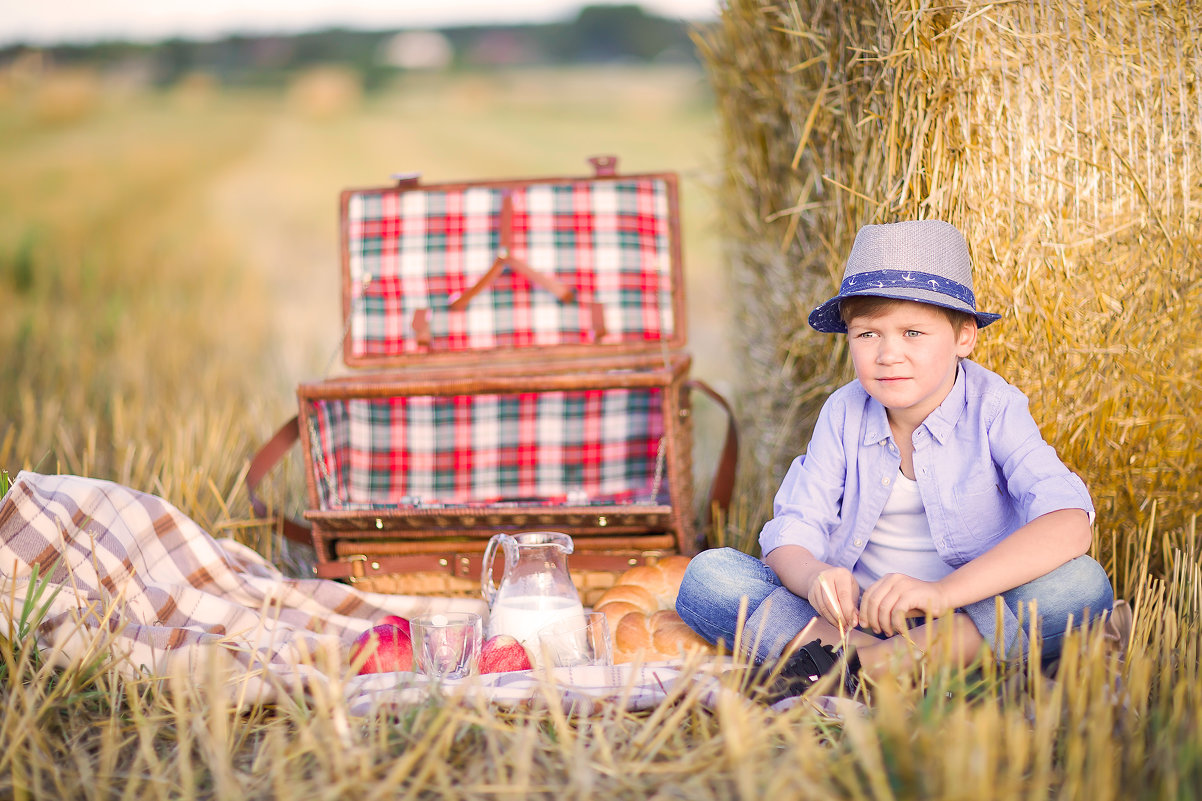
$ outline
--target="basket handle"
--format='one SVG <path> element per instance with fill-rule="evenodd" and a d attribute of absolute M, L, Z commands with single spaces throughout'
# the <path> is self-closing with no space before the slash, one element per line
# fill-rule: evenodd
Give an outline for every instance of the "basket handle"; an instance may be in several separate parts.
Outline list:
<path fill-rule="evenodd" d="M 261 446 L 252 459 L 245 479 L 248 493 L 252 508 L 259 518 L 269 517 L 265 503 L 258 497 L 257 489 L 262 480 L 279 462 L 299 438 L 299 417 L 295 415 L 281 426 L 269 440 Z M 282 533 L 287 539 L 302 544 L 313 546 L 312 529 L 308 526 L 280 513 L 274 517 L 280 524 Z"/>

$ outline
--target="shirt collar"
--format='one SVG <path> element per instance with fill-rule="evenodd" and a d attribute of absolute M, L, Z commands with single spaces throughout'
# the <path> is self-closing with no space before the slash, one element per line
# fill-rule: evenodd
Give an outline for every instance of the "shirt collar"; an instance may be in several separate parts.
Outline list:
<path fill-rule="evenodd" d="M 952 431 L 967 405 L 967 389 L 966 374 L 962 363 L 957 368 L 956 379 L 952 389 L 944 400 L 926 419 L 923 424 L 935 439 L 942 445 L 951 436 Z"/>
<path fill-rule="evenodd" d="M 957 367 L 956 378 L 953 387 L 942 403 L 926 418 L 923 425 L 940 444 L 945 443 L 967 405 L 967 390 L 965 369 L 962 364 Z M 891 432 L 885 407 L 873 398 L 869 397 L 863 442 L 864 446 L 875 445 L 891 436 Z"/>
<path fill-rule="evenodd" d="M 864 428 L 863 446 L 869 446 L 876 445 L 891 437 L 891 429 L 889 424 L 885 407 L 873 397 L 867 395 L 867 413 Z"/>

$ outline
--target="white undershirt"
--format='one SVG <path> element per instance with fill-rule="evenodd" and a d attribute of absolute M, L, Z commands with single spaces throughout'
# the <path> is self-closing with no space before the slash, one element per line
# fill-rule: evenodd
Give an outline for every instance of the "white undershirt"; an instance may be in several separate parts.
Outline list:
<path fill-rule="evenodd" d="M 904 476 L 899 470 L 890 495 L 865 548 L 853 569 L 853 574 L 862 590 L 889 573 L 898 573 L 927 581 L 934 581 L 952 572 L 952 568 L 941 559 L 935 548 L 917 482 Z"/>

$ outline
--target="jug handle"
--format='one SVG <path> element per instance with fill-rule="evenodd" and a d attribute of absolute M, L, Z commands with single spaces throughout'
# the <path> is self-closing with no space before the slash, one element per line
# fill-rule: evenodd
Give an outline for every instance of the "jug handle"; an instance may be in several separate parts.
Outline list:
<path fill-rule="evenodd" d="M 490 607 L 497 593 L 498 588 L 493 579 L 493 564 L 498 543 L 502 545 L 506 555 L 506 562 L 508 563 L 508 555 L 512 547 L 513 539 L 509 534 L 500 533 L 492 536 L 489 540 L 483 555 L 481 567 L 481 589 L 484 600 Z"/>

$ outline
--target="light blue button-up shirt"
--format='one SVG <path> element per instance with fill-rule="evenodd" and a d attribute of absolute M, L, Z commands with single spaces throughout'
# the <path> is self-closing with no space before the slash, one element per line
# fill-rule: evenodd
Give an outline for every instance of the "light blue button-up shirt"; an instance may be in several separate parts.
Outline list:
<path fill-rule="evenodd" d="M 1092 520 L 1094 509 L 1085 483 L 1062 463 L 1053 449 L 1044 440 L 1029 411 L 1026 396 L 995 373 L 965 359 L 950 394 L 913 434 L 915 474 L 936 550 L 946 563 L 955 568 L 977 557 L 1028 522 L 1048 512 L 1074 507 L 1085 510 Z M 833 393 L 822 409 L 806 454 L 794 460 L 774 500 L 774 517 L 761 530 L 760 543 L 763 555 L 782 545 L 802 545 L 821 561 L 852 569 L 862 552 L 889 496 L 900 465 L 900 455 L 892 436 L 884 407 L 854 381 Z"/>

